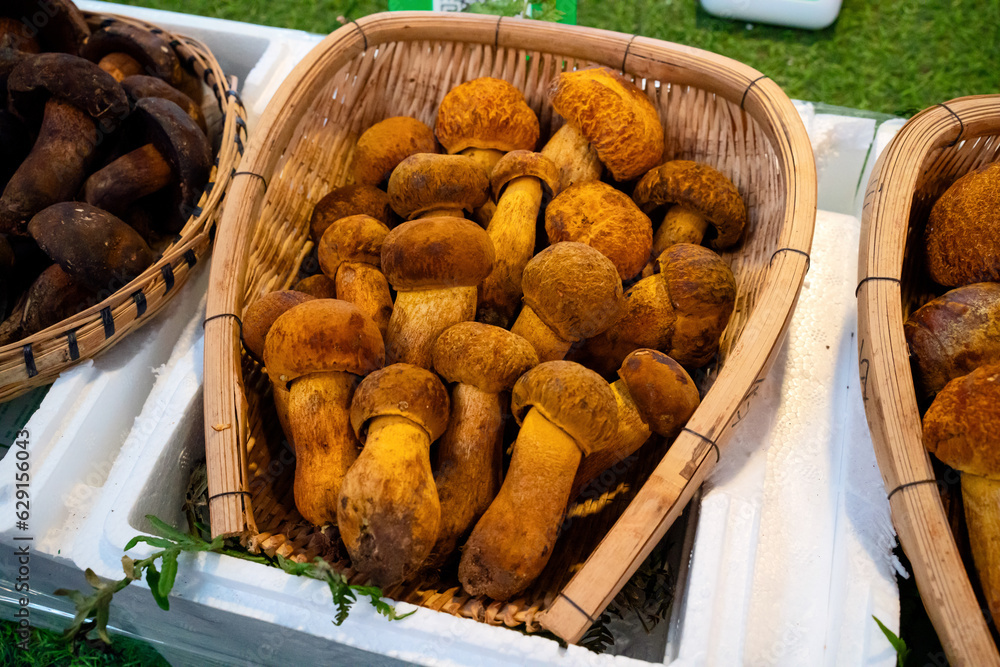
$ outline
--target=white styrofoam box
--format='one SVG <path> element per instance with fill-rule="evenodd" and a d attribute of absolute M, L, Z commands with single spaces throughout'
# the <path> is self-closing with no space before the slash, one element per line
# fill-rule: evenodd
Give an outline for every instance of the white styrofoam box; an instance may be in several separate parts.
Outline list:
<path fill-rule="evenodd" d="M 236 77 L 241 95 L 246 107 L 248 126 L 251 130 L 277 88 L 291 70 L 324 36 L 296 30 L 263 26 L 233 21 L 91 0 L 78 0 L 77 4 L 82 10 L 128 16 L 155 24 L 173 32 L 198 39 L 209 47 L 227 75 Z"/>
<path fill-rule="evenodd" d="M 679 657 L 709 664 L 783 665 L 893 665 L 896 655 L 872 619 L 873 614 L 898 633 L 899 606 L 892 549 L 896 541 L 863 410 L 857 367 L 855 287 L 860 221 L 851 216 L 819 211 L 810 266 L 785 343 L 768 377 L 759 387 L 750 411 L 725 445 L 723 458 L 706 481 L 680 628 Z"/>

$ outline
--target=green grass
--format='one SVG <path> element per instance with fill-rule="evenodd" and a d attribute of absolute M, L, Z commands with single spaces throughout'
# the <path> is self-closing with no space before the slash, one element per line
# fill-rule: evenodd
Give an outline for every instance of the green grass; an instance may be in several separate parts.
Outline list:
<path fill-rule="evenodd" d="M 168 663 L 150 647 L 144 644 L 120 637 L 114 637 L 112 647 L 79 645 L 74 649 L 60 640 L 57 633 L 33 628 L 28 650 L 24 651 L 16 647 L 21 638 L 17 635 L 17 625 L 4 619 L 0 624 L 0 665 L 7 667 L 140 667 L 168 667 Z"/>
<path fill-rule="evenodd" d="M 1000 93 L 1000 3 L 996 0 L 846 0 L 836 23 L 823 31 L 797 30 L 714 18 L 703 11 L 695 0 L 643 0 L 615 2 L 580 0 L 577 20 L 580 24 L 648 36 L 706 49 L 742 61 L 774 79 L 793 98 L 904 116 L 962 95 Z M 122 0 L 121 4 L 138 5 L 323 33 L 337 29 L 339 16 L 355 18 L 387 8 L 387 2 L 332 0 Z"/>

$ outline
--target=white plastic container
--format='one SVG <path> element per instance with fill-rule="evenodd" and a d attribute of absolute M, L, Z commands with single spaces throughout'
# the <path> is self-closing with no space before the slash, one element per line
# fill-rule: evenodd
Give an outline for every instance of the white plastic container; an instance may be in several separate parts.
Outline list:
<path fill-rule="evenodd" d="M 724 19 L 735 19 L 816 30 L 825 28 L 832 24 L 839 14 L 842 0 L 701 0 L 702 7 L 709 13 Z"/>

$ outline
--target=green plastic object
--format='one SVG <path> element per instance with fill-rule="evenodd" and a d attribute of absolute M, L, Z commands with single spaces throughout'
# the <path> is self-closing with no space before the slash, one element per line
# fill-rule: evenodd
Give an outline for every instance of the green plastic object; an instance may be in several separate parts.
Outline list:
<path fill-rule="evenodd" d="M 464 0 L 389 0 L 389 11 L 396 11 L 444 11 L 459 12 L 464 10 L 469 5 L 474 3 Z M 577 20 L 577 0 L 556 0 L 556 8 L 563 13 L 562 17 L 559 22 L 564 24 L 575 25 Z M 534 5 L 537 11 L 539 5 Z"/>

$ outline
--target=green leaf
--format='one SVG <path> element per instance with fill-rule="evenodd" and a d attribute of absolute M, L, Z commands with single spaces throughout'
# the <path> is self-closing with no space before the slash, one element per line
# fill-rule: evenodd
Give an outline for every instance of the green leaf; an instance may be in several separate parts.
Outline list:
<path fill-rule="evenodd" d="M 107 630 L 107 626 L 109 621 L 111 596 L 109 595 L 101 599 L 97 606 L 95 619 L 98 636 L 107 644 L 111 644 L 112 642 Z"/>
<path fill-rule="evenodd" d="M 163 538 L 144 535 L 139 535 L 134 537 L 128 542 L 124 548 L 124 551 L 129 551 L 141 542 L 149 544 L 151 546 L 162 549 L 168 549 L 177 545 L 176 543 Z"/>
<path fill-rule="evenodd" d="M 166 599 L 173 587 L 176 577 L 178 566 L 177 560 L 178 552 L 174 550 L 170 550 L 164 553 L 161 563 L 162 568 L 158 585 L 158 589 L 161 596 Z"/>
<path fill-rule="evenodd" d="M 68 597 L 75 605 L 79 606 L 86 598 L 79 590 L 58 589 L 53 592 L 54 595 Z"/>
<path fill-rule="evenodd" d="M 102 584 L 100 580 L 96 574 L 92 569 L 88 568 L 84 572 L 86 581 L 94 588 L 97 589 L 101 588 Z"/>
<path fill-rule="evenodd" d="M 190 543 L 194 540 L 201 542 L 200 538 L 194 538 L 190 535 L 170 525 L 153 515 L 146 515 L 147 519 L 159 533 L 161 535 L 181 544 L 185 544 Z"/>
<path fill-rule="evenodd" d="M 146 573 L 146 581 L 158 606 L 165 611 L 169 611 L 169 603 L 168 599 L 160 594 L 159 585 L 160 575 L 153 563 L 149 563 Z"/>
<path fill-rule="evenodd" d="M 872 616 L 878 626 L 886 637 L 890 644 L 897 653 L 897 663 L 898 667 L 903 667 L 909 652 L 905 641 L 898 637 L 890 630 L 876 617 Z"/>

